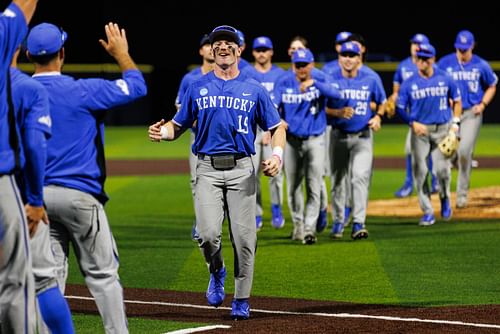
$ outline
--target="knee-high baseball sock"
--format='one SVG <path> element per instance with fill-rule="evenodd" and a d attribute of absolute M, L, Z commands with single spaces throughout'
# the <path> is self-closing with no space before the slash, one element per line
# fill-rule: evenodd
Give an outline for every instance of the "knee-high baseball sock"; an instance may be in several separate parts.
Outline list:
<path fill-rule="evenodd" d="M 428 167 L 429 173 L 430 173 L 432 178 L 432 182 L 435 182 L 436 175 L 432 172 L 433 168 L 433 163 L 432 156 L 429 156 L 428 161 Z"/>
<path fill-rule="evenodd" d="M 53 334 L 71 334 L 75 333 L 74 327 L 68 303 L 57 286 L 39 293 L 37 297 L 41 314 L 44 321 L 47 326 Z"/>

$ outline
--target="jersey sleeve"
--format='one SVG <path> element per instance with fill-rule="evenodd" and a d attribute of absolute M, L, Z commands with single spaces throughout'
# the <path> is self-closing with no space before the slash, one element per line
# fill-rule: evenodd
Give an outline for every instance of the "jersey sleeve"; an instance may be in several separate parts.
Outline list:
<path fill-rule="evenodd" d="M 273 102 L 272 103 L 270 96 L 263 88 L 259 94 L 258 108 L 257 111 L 258 112 L 257 119 L 257 123 L 261 129 L 265 131 L 273 129 L 280 125 L 281 119 L 277 109 Z"/>
<path fill-rule="evenodd" d="M 142 74 L 139 70 L 128 70 L 123 73 L 122 78 L 116 80 L 94 79 L 82 79 L 78 81 L 81 83 L 83 93 L 82 97 L 88 107 L 92 110 L 104 110 L 128 103 L 146 95 L 147 91 L 146 83 Z"/>
<path fill-rule="evenodd" d="M 192 97 L 192 85 L 187 88 L 180 105 L 180 108 L 171 120 L 177 125 L 184 128 L 190 128 L 196 119 L 197 117 L 197 108 L 196 103 Z"/>
<path fill-rule="evenodd" d="M 29 103 L 29 109 L 25 117 L 24 128 L 35 129 L 43 132 L 48 139 L 51 135 L 51 127 L 52 123 L 50 115 L 50 108 L 48 94 L 44 86 L 40 84 L 32 79 L 26 87 L 25 96 L 31 100 Z"/>

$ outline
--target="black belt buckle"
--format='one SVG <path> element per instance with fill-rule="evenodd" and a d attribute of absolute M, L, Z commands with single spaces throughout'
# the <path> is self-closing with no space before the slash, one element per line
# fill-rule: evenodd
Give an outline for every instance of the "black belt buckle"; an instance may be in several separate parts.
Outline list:
<path fill-rule="evenodd" d="M 211 164 L 214 169 L 221 170 L 229 170 L 233 169 L 236 165 L 236 156 L 232 154 L 227 154 L 229 155 L 218 155 L 210 156 Z"/>

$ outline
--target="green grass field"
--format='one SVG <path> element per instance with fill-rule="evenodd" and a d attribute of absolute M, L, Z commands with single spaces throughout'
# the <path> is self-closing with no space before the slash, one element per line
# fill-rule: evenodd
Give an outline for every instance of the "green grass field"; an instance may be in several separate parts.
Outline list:
<path fill-rule="evenodd" d="M 282 230 L 271 229 L 268 187 L 263 178 L 264 228 L 259 232 L 253 291 L 253 296 L 269 296 L 413 306 L 469 305 L 498 304 L 500 292 L 500 246 L 500 220 L 440 222 L 430 228 L 419 228 L 415 219 L 385 218 L 368 218 L 369 239 L 352 243 L 346 235 L 342 241 L 332 242 L 328 236 L 328 230 L 319 235 L 317 244 L 309 247 L 289 241 L 292 225 L 285 205 L 287 222 Z M 107 205 L 107 212 L 120 253 L 120 277 L 124 287 L 152 288 L 204 292 L 208 281 L 208 273 L 197 245 L 189 238 L 194 217 L 189 184 L 189 175 L 176 175 L 108 177 L 106 189 L 111 199 Z M 106 132 L 106 159 L 136 159 L 185 158 L 188 154 L 189 135 L 185 134 L 177 142 L 156 144 L 147 140 L 147 126 L 139 128 L 108 128 Z M 394 125 L 387 126 L 376 136 L 375 156 L 402 156 L 407 127 Z M 374 170 L 370 199 L 389 198 L 404 179 L 403 170 Z M 476 149 L 476 156 L 498 156 L 500 144 L 499 126 L 484 125 Z M 140 319 L 130 319 L 130 333 L 158 333 L 191 326 L 192 324 Z M 473 170 L 471 188 L 500 184 L 500 171 L 477 168 Z M 98 316 L 74 315 L 77 333 L 90 333 L 103 332 Z M 233 275 L 233 254 L 226 229 L 223 236 L 223 251 L 228 267 L 228 277 Z M 76 264 L 72 258 L 68 283 L 85 284 Z M 234 282 L 229 278 L 226 282 L 226 292 L 234 292 Z M 457 177 L 454 169 L 453 181 Z"/>

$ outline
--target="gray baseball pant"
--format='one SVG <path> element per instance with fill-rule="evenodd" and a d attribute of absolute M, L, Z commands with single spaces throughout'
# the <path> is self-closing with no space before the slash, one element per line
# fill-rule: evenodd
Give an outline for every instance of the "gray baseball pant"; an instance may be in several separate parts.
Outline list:
<path fill-rule="evenodd" d="M 196 209 L 198 240 L 200 249 L 211 273 L 216 272 L 224 266 L 221 243 L 222 229 L 226 209 L 229 223 L 229 231 L 234 253 L 234 269 L 235 287 L 234 298 L 249 298 L 253 281 L 254 264 L 257 241 L 255 218 L 256 199 L 255 194 L 255 171 L 251 157 L 239 158 L 235 167 L 230 170 L 217 170 L 211 165 L 210 156 L 198 156 L 195 192 L 196 196 Z"/>
<path fill-rule="evenodd" d="M 352 216 L 353 222 L 365 225 L 369 189 L 371 180 L 373 160 L 373 135 L 369 129 L 369 137 L 361 137 L 360 133 L 352 134 L 345 134 L 337 129 L 333 129 L 331 136 L 332 148 L 330 152 L 331 156 L 332 182 L 332 200 L 334 212 L 334 222 L 344 223 L 344 209 L 347 203 L 348 199 L 346 195 L 347 191 L 347 187 L 351 188 L 352 198 Z"/>
<path fill-rule="evenodd" d="M 427 125 L 428 134 L 423 136 L 418 136 L 412 131 L 411 135 L 412 163 L 413 176 L 420 206 L 424 214 L 434 214 L 434 210 L 431 203 L 430 194 L 427 183 L 427 175 L 429 172 L 427 163 L 429 154 L 432 154 L 434 174 L 436 173 L 440 187 L 439 194 L 440 198 L 450 198 L 451 168 L 451 163 L 449 159 L 446 159 L 438 148 L 438 144 L 448 133 L 451 124 L 446 123 L 439 125 Z"/>
<path fill-rule="evenodd" d="M 82 273 L 85 279 L 86 284 L 94 298 L 98 309 L 103 321 L 105 332 L 109 334 L 119 334 L 128 333 L 128 326 L 125 311 L 123 289 L 120 283 L 118 274 L 119 262 L 118 252 L 116 246 L 103 205 L 90 194 L 74 189 L 52 185 L 44 187 L 44 196 L 50 223 L 51 238 L 57 269 L 57 279 L 62 292 L 64 293 L 68 270 L 69 243 L 71 242 Z"/>
<path fill-rule="evenodd" d="M 457 153 L 458 155 L 458 173 L 456 193 L 457 193 L 457 203 L 459 200 L 466 201 L 470 184 L 471 168 L 474 147 L 478 138 L 483 117 L 482 113 L 479 115 L 474 115 L 472 108 L 463 111 L 461 118 L 459 134 L 460 134 L 460 140 Z"/>
<path fill-rule="evenodd" d="M 28 228 L 23 203 L 13 175 L 0 175 L 0 222 L 2 230 L 2 238 L 0 242 L 0 333 L 5 334 L 26 333 L 31 334 L 36 332 L 35 297 L 34 278 L 32 270 L 32 262 L 30 249 Z"/>
<path fill-rule="evenodd" d="M 304 231 L 305 235 L 310 234 L 314 235 L 320 208 L 321 184 L 324 180 L 323 176 L 325 172 L 324 164 L 325 160 L 325 133 L 318 136 L 312 136 L 305 139 L 301 139 L 288 135 L 284 157 L 285 162 L 284 165 L 287 183 L 288 203 L 294 225 L 304 225 Z M 302 183 L 305 177 L 306 197 L 306 203 L 304 211 L 304 199 Z"/>

